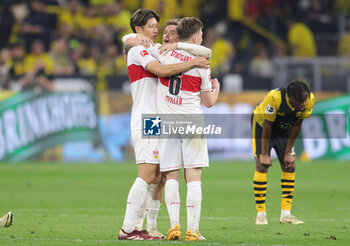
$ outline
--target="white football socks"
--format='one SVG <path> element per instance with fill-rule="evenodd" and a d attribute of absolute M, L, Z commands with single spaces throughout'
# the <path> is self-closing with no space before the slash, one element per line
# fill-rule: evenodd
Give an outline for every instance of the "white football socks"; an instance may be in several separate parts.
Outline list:
<path fill-rule="evenodd" d="M 195 181 L 187 183 L 187 199 L 186 203 L 187 211 L 187 230 L 192 230 L 190 231 L 195 232 L 199 231 L 199 224 L 201 209 L 202 195 L 201 186 L 201 182 L 199 181 Z"/>
<path fill-rule="evenodd" d="M 161 204 L 162 203 L 158 200 L 152 200 L 148 209 L 147 218 L 147 228 L 148 232 L 152 227 L 157 227 L 157 218 Z"/>
<path fill-rule="evenodd" d="M 280 218 L 281 220 L 284 216 L 291 215 L 291 210 L 281 210 L 281 214 Z"/>
<path fill-rule="evenodd" d="M 257 212 L 257 217 L 260 215 L 265 215 L 266 217 L 266 212 Z"/>
<path fill-rule="evenodd" d="M 145 207 L 145 203 L 147 196 L 149 193 L 149 187 L 147 183 L 142 179 L 138 177 L 135 181 L 129 192 L 127 200 L 127 204 L 126 209 L 125 216 L 122 228 L 127 233 L 129 233 L 135 230 L 137 224 L 139 223 L 140 219 L 144 213 Z M 141 226 L 142 228 L 142 223 Z"/>
<path fill-rule="evenodd" d="M 176 224 L 180 224 L 179 220 L 180 212 L 180 202 L 179 187 L 179 182 L 173 179 L 171 179 L 166 181 L 165 186 L 165 192 L 164 190 L 165 196 L 165 201 L 170 219 L 171 224 L 171 228 L 175 226 Z"/>

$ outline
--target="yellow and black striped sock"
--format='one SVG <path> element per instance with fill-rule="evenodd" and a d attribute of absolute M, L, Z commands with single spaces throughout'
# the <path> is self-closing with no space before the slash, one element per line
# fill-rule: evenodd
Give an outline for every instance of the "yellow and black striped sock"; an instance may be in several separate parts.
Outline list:
<path fill-rule="evenodd" d="M 255 172 L 253 181 L 255 182 L 253 184 L 255 197 L 256 205 L 257 212 L 266 212 L 265 199 L 266 199 L 267 179 L 267 173 L 263 173 L 256 171 Z"/>
<path fill-rule="evenodd" d="M 293 173 L 282 172 L 281 181 L 282 192 L 281 207 L 282 210 L 291 210 L 292 203 L 293 199 L 294 190 L 295 178 L 295 172 Z"/>

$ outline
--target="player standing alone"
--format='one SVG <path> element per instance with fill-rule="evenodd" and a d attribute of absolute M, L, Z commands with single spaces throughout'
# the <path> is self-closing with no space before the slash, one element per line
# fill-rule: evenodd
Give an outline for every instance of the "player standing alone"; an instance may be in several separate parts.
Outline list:
<path fill-rule="evenodd" d="M 278 157 L 282 171 L 281 184 L 282 190 L 281 209 L 280 222 L 283 224 L 303 224 L 304 222 L 291 215 L 291 209 L 294 191 L 295 179 L 295 155 L 293 146 L 296 138 L 300 131 L 303 119 L 309 118 L 313 110 L 314 96 L 310 91 L 309 87 L 306 83 L 296 80 L 287 85 L 286 89 L 283 88 L 272 90 L 266 95 L 263 101 L 258 104 L 253 113 L 252 118 L 252 146 L 256 164 L 256 170 L 254 176 L 254 189 L 257 213 L 256 224 L 268 224 L 266 216 L 266 208 L 265 204 L 267 185 L 267 172 L 272 163 L 270 156 L 271 149 L 274 148 Z"/>

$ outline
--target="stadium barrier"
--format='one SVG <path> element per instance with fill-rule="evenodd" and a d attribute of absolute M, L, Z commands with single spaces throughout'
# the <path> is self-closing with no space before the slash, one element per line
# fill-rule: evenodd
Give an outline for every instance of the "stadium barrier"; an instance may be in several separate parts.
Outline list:
<path fill-rule="evenodd" d="M 87 92 L 63 93 L 37 93 L 33 91 L 19 93 L 0 91 L 0 114 L 0 157 L 2 162 L 16 162 L 29 159 L 33 160 L 73 162 L 113 162 L 134 161 L 133 148 L 130 137 L 130 114 L 132 103 L 131 96 L 120 91 L 107 91 L 94 94 Z M 218 104 L 209 109 L 204 109 L 205 113 L 218 115 L 216 121 L 222 116 L 233 114 L 236 122 L 227 122 L 230 128 L 234 128 L 233 137 L 227 138 L 208 138 L 208 147 L 211 160 L 251 159 L 250 120 L 250 114 L 257 103 L 266 95 L 266 91 L 251 91 L 239 93 L 221 93 Z M 321 118 L 323 131 L 321 135 L 328 139 L 298 140 L 296 152 L 306 159 L 332 158 L 343 159 L 350 159 L 349 139 L 330 138 L 335 133 L 332 127 L 333 123 L 322 116 L 328 112 L 340 109 L 345 112 L 348 120 L 349 118 L 347 106 L 349 100 L 348 96 L 339 97 L 340 93 L 336 92 L 324 93 L 320 92 L 315 94 L 317 102 L 323 99 L 330 99 L 324 103 L 316 103 L 315 110 L 316 117 Z M 338 105 L 342 106 L 321 110 L 322 105 Z M 311 125 L 305 124 L 302 134 L 306 136 Z M 333 100 L 343 103 L 333 103 Z M 338 128 L 340 123 L 336 122 Z M 321 145 L 323 152 L 319 149 Z"/>

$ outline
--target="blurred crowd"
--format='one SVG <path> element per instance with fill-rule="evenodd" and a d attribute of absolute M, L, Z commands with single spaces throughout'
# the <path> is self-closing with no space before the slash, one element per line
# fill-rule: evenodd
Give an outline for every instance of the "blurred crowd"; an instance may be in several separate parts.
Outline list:
<path fill-rule="evenodd" d="M 161 17 L 159 37 L 160 42 L 165 21 L 176 17 L 187 16 L 195 16 L 201 19 L 205 25 L 203 45 L 212 49 L 211 69 L 214 76 L 221 76 L 228 73 L 248 75 L 270 79 L 274 74 L 272 60 L 276 57 L 294 56 L 299 57 L 332 56 L 350 56 L 350 32 L 346 21 L 350 16 L 350 1 L 343 0 L 179 0 L 35 0 L 0 0 L 0 84 L 2 88 L 21 90 L 31 89 L 35 83 L 51 91 L 50 79 L 55 76 L 95 76 L 97 80 L 96 90 L 108 90 L 108 77 L 128 75 L 122 51 L 121 36 L 131 32 L 129 21 L 133 11 L 141 7 L 155 10 Z"/>

